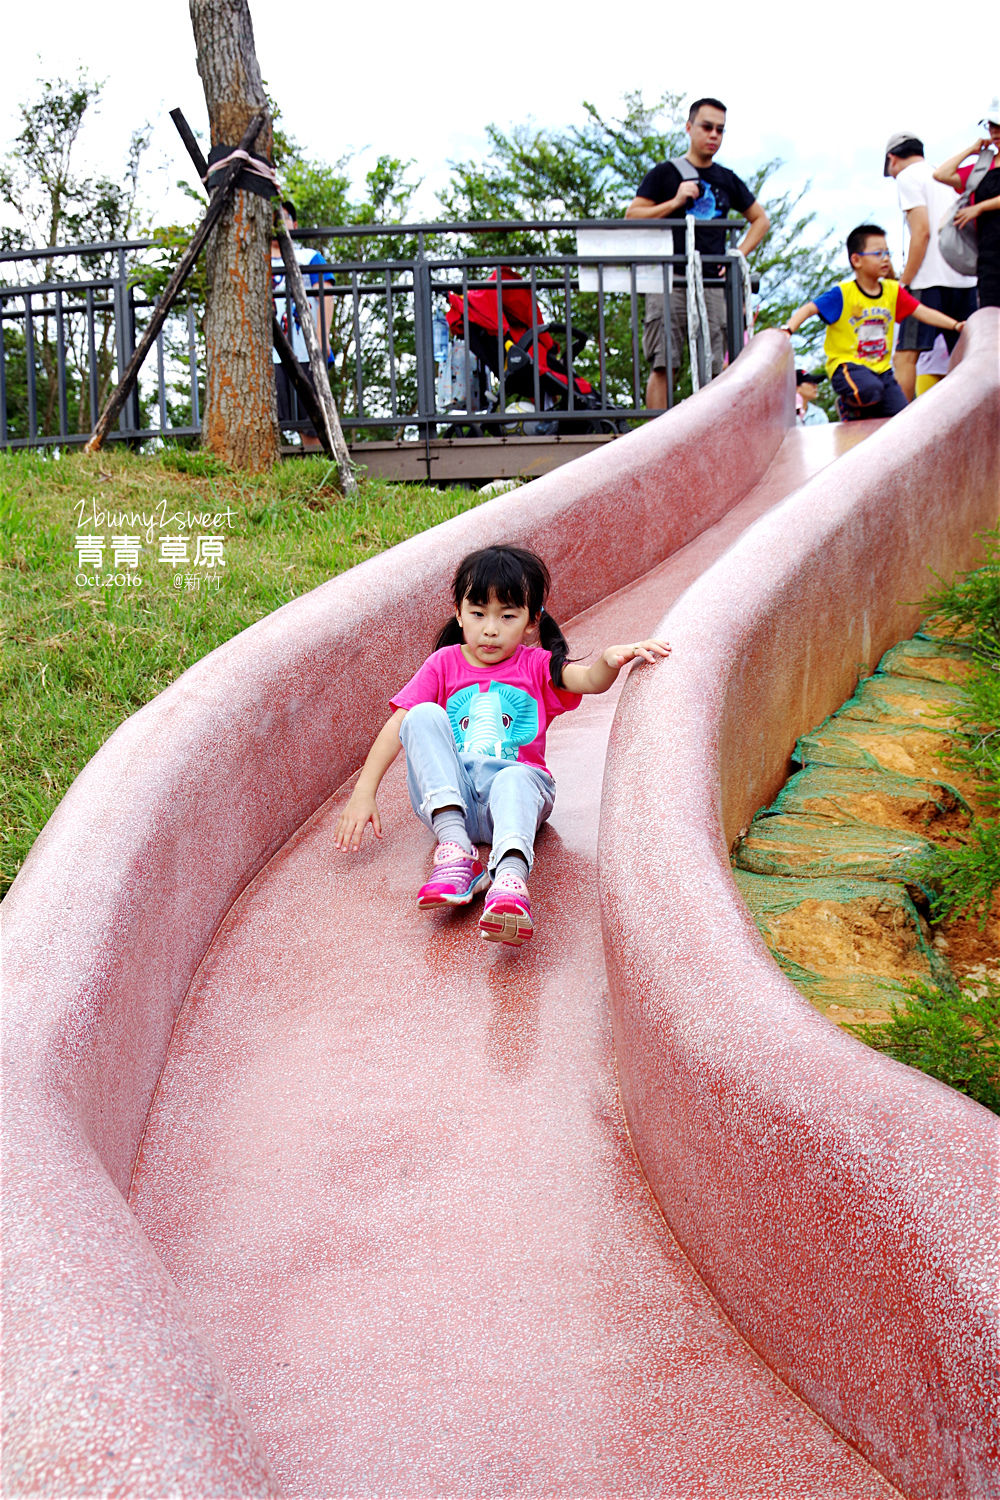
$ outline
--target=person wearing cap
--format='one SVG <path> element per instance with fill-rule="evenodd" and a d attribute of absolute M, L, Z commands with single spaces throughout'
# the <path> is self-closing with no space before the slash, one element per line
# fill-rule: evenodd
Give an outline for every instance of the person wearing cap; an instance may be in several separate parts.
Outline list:
<path fill-rule="evenodd" d="M 942 163 L 933 173 L 937 181 L 963 192 L 975 162 L 967 158 L 976 158 L 983 150 L 992 150 L 994 163 L 973 191 L 971 204 L 955 213 L 955 223 L 960 227 L 975 222 L 978 244 L 977 279 L 979 307 L 1000 306 L 1000 98 L 994 97 L 980 123 L 986 133 L 966 148 Z"/>
<path fill-rule="evenodd" d="M 976 278 L 956 272 L 941 255 L 938 242 L 938 227 L 955 202 L 952 188 L 934 178 L 930 164 L 925 160 L 923 142 L 914 132 L 900 131 L 890 136 L 885 149 L 884 175 L 895 179 L 899 202 L 908 226 L 908 246 L 906 258 L 899 280 L 919 302 L 962 322 L 976 309 Z M 896 378 L 909 402 L 915 395 L 919 354 L 933 347 L 937 331 L 909 317 L 901 327 L 894 363 Z M 944 333 L 950 353 L 957 341 L 957 334 Z"/>
<path fill-rule="evenodd" d="M 818 386 L 826 377 L 823 371 L 808 371 L 799 367 L 796 371 L 796 417 L 798 425 L 820 425 L 829 423 L 829 418 L 825 410 L 817 404 Z"/>

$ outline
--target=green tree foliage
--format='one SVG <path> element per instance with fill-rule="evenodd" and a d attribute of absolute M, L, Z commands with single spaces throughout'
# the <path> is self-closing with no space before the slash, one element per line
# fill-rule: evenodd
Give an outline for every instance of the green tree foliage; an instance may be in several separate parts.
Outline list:
<path fill-rule="evenodd" d="M 584 124 L 561 130 L 539 130 L 522 124 L 506 134 L 496 125 L 487 128 L 490 149 L 484 161 L 453 163 L 451 183 L 440 198 L 445 216 L 459 220 L 595 218 L 621 219 L 647 170 L 657 162 L 683 153 L 687 146 L 681 96 L 668 93 L 649 106 L 638 92 L 625 95 L 622 115 L 606 121 L 592 104 L 583 102 Z M 797 192 L 768 192 L 767 183 L 784 165 L 778 157 L 761 164 L 747 182 L 767 211 L 771 227 L 766 239 L 750 256 L 751 270 L 762 278 L 758 326 L 778 326 L 802 300 L 839 276 L 838 247 L 829 245 L 829 235 L 817 239 L 814 214 L 800 210 L 809 182 Z M 528 230 L 503 238 L 470 234 L 469 249 L 538 254 L 547 248 L 573 254 L 573 233 L 552 236 Z"/>
<path fill-rule="evenodd" d="M 604 118 L 591 103 L 582 104 L 580 121 L 564 129 L 489 126 L 485 159 L 453 164 L 450 184 L 440 197 L 442 215 L 461 222 L 620 218 L 649 165 L 685 150 L 681 96 L 667 93 L 651 104 L 631 92 L 616 117 Z M 141 158 L 148 142 L 148 128 L 134 133 L 122 174 L 94 179 L 76 170 L 75 148 L 88 113 L 99 107 L 101 86 L 81 74 L 77 80 L 51 79 L 21 109 L 21 133 L 0 166 L 0 198 L 20 220 L 20 228 L 2 231 L 4 246 L 92 241 L 135 233 Z M 413 257 L 419 247 L 414 236 L 335 238 L 320 234 L 303 242 L 336 263 L 330 327 L 331 383 L 344 416 L 387 414 L 393 394 L 387 349 L 392 337 L 396 408 L 408 412 L 416 407 L 413 291 L 410 276 L 393 264 Z M 285 195 L 295 199 L 301 226 L 391 225 L 406 222 L 415 188 L 411 162 L 388 154 L 377 159 L 360 192 L 353 188 L 349 156 L 330 163 L 311 157 L 282 128 L 274 106 L 274 157 Z M 771 217 L 771 233 L 750 259 L 762 281 L 758 326 L 778 325 L 804 296 L 838 275 L 810 214 L 801 212 L 801 193 L 769 193 L 768 185 L 781 163 L 763 163 L 750 181 Z M 596 295 L 571 293 L 573 327 L 590 335 L 575 369 L 597 385 L 604 355 L 608 397 L 631 406 L 636 391 L 629 297 L 608 298 L 601 348 Z M 430 255 L 499 259 L 520 254 L 573 253 L 573 231 L 516 229 L 495 236 L 469 232 L 455 239 L 425 237 L 424 247 Z M 191 421 L 185 305 L 165 330 L 168 420 L 175 426 Z M 54 304 L 49 297 L 35 326 L 36 376 L 43 422 L 50 430 L 58 415 Z M 90 427 L 85 324 L 77 309 L 66 321 L 72 349 L 68 379 L 69 420 L 82 432 Z M 156 230 L 160 251 L 155 264 L 134 268 L 140 304 L 161 291 L 193 231 L 193 222 Z M 18 325 L 7 324 L 8 419 L 16 433 L 25 427 L 24 342 Z M 112 309 L 103 307 L 97 321 L 98 406 L 103 402 L 114 374 Z M 563 322 L 566 312 L 564 271 L 539 276 L 543 316 Z M 206 292 L 200 266 L 184 294 L 199 326 Z M 441 307 L 446 282 L 457 282 L 459 269 L 434 274 Z M 30 269 L 35 282 L 59 267 L 40 261 Z M 109 271 L 106 258 L 96 257 L 83 269 Z M 27 262 L 18 262 L 15 275 L 23 279 Z"/>
<path fill-rule="evenodd" d="M 486 127 L 490 148 L 483 160 L 451 163 L 451 182 L 439 197 L 444 217 L 458 221 L 621 218 L 642 177 L 653 163 L 679 154 L 686 148 L 680 95 L 665 94 L 653 106 L 647 106 L 638 92 L 625 95 L 625 112 L 620 118 L 606 122 L 591 103 L 583 102 L 584 123 L 561 130 L 540 130 L 528 124 L 517 126 L 508 134 L 495 125 Z M 465 243 L 471 251 L 482 253 L 535 254 L 551 249 L 568 255 L 575 252 L 574 232 L 551 233 L 524 229 L 501 237 L 470 233 Z"/>
<path fill-rule="evenodd" d="M 82 69 L 75 80 L 58 78 L 40 81 L 34 97 L 19 106 L 20 130 L 0 164 L 0 205 L 15 217 L 13 225 L 0 226 L 0 248 L 8 251 L 63 244 L 103 242 L 126 238 L 137 230 L 141 161 L 151 138 L 148 124 L 132 133 L 122 170 L 117 176 L 88 176 L 77 167 L 77 146 L 88 115 L 98 110 L 103 84 L 90 79 Z M 71 431 L 88 432 L 96 414 L 90 408 L 90 340 L 83 296 L 67 293 L 60 299 L 66 354 L 65 373 L 67 416 Z M 59 430 L 59 369 L 57 353 L 57 298 L 53 292 L 32 295 L 32 341 L 39 430 L 44 433 Z M 96 253 L 70 262 L 61 258 L 21 258 L 3 263 L 0 285 L 23 285 L 57 281 L 67 274 L 97 278 L 112 274 L 112 254 Z M 15 437 L 26 434 L 28 421 L 26 333 L 24 320 L 4 321 L 4 343 L 8 428 Z M 98 410 L 108 393 L 115 365 L 113 312 L 105 295 L 97 294 L 94 331 Z M 6 311 L 21 310 L 24 303 L 3 301 Z"/>
<path fill-rule="evenodd" d="M 7 249 L 123 239 L 135 231 L 141 161 L 150 141 L 148 123 L 132 133 L 123 170 L 117 177 L 84 175 L 76 166 L 75 152 L 86 115 L 98 110 L 104 84 L 90 79 L 82 69 L 75 81 L 61 78 L 40 81 L 36 97 L 18 106 L 21 129 L 0 166 L 0 200 L 17 215 L 18 225 L 0 230 L 0 248 Z"/>
<path fill-rule="evenodd" d="M 623 116 L 606 122 L 590 102 L 582 105 L 583 122 L 561 130 L 541 130 L 529 124 L 515 126 L 508 134 L 496 125 L 487 126 L 488 150 L 483 158 L 451 164 L 451 183 L 439 196 L 443 217 L 459 222 L 552 220 L 553 229 L 516 228 L 500 233 L 470 231 L 459 237 L 458 249 L 468 257 L 485 257 L 493 263 L 518 256 L 573 255 L 576 251 L 575 231 L 557 228 L 560 220 L 620 218 L 649 165 L 685 149 L 680 96 L 665 94 L 653 106 L 646 106 L 639 93 L 625 95 Z M 568 308 L 574 331 L 587 334 L 588 343 L 573 363 L 574 372 L 599 388 L 603 366 L 606 399 L 626 407 L 644 403 L 639 388 L 645 377 L 636 375 L 632 337 L 632 312 L 628 295 L 606 295 L 602 341 L 597 294 L 572 292 Z M 537 274 L 543 320 L 564 323 L 567 317 L 564 271 L 556 265 Z M 483 266 L 481 275 L 488 278 L 492 267 Z M 688 377 L 682 370 L 681 389 Z M 636 313 L 641 320 L 641 298 Z"/>
<path fill-rule="evenodd" d="M 384 415 L 390 412 L 392 389 L 387 353 L 391 333 L 396 372 L 396 404 L 403 412 L 416 409 L 415 344 L 411 278 L 393 270 L 391 263 L 414 258 L 418 244 L 413 234 L 332 236 L 320 234 L 307 238 L 303 248 L 320 251 L 328 261 L 341 267 L 333 277 L 333 297 L 328 299 L 331 389 L 342 417 Z M 307 157 L 295 141 L 276 129 L 274 157 L 284 196 L 295 203 L 300 228 L 341 229 L 347 226 L 388 226 L 404 223 L 418 182 L 410 177 L 412 162 L 382 154 L 365 176 L 363 192 L 352 193 L 349 154 L 330 164 Z M 371 435 L 396 436 L 396 431 L 375 429 Z"/>

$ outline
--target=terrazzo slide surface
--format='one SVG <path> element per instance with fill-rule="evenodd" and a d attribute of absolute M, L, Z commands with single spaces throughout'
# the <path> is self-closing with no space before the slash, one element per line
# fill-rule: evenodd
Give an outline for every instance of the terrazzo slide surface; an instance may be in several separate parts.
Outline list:
<path fill-rule="evenodd" d="M 549 756 L 559 789 L 555 814 L 539 836 L 532 892 L 538 932 L 530 946 L 516 951 L 479 940 L 476 910 L 418 914 L 413 897 L 429 866 L 430 838 L 408 809 L 400 757 L 380 793 L 385 838 L 352 856 L 333 849 L 334 827 L 349 788 L 340 788 L 272 858 L 228 913 L 196 975 L 176 1024 L 137 1161 L 129 1202 L 232 1381 L 284 1494 L 374 1496 L 655 1496 L 678 1500 L 775 1496 L 835 1500 L 897 1492 L 765 1367 L 722 1314 L 663 1223 L 630 1146 L 617 1091 L 597 893 L 597 826 L 606 743 L 618 693 L 591 698 L 550 730 Z M 575 656 L 652 631 L 675 597 L 759 515 L 879 424 L 788 432 L 763 480 L 729 514 L 642 578 L 567 623 Z"/>
<path fill-rule="evenodd" d="M 1000 316 L 988 308 L 969 321 L 947 381 L 889 424 L 794 432 L 792 355 L 785 335 L 764 332 L 700 395 L 612 445 L 421 535 L 296 599 L 207 656 L 117 729 L 68 790 L 3 901 L 3 1494 L 10 1497 L 525 1496 L 840 1500 L 893 1493 L 886 1475 L 915 1500 L 992 1499 L 995 1284 L 980 1229 L 996 1162 L 985 1111 L 834 1031 L 787 985 L 735 903 L 724 845 L 782 775 L 794 737 L 839 703 L 856 664 L 912 630 L 930 530 L 942 571 L 976 564 L 976 533 L 996 517 Z M 408 809 L 397 762 L 380 795 L 386 838 L 351 857 L 332 849 L 337 813 L 393 693 L 426 656 L 460 556 L 499 537 L 537 548 L 554 572 L 553 608 L 578 655 L 655 630 L 669 609 L 675 657 L 632 669 L 630 682 L 556 722 L 548 746 L 560 791 L 531 882 L 538 936 L 521 951 L 481 943 L 475 913 L 417 914 L 413 896 L 429 865 L 429 839 Z"/>

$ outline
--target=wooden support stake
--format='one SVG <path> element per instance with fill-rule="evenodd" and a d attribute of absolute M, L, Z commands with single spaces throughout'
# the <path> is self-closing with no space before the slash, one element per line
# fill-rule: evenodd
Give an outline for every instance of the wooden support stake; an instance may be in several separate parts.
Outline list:
<path fill-rule="evenodd" d="M 201 182 L 204 186 L 208 173 L 208 164 L 187 121 L 180 108 L 175 108 L 170 115 L 194 164 Z"/>
<path fill-rule="evenodd" d="M 120 381 L 105 407 L 84 449 L 89 454 L 101 448 L 113 421 L 117 417 L 135 384 L 141 367 L 212 229 L 220 217 L 244 165 L 242 161 L 237 160 L 230 163 L 220 184 L 213 192 L 207 212 L 177 267 L 154 312 L 153 316 Z M 260 111 L 251 122 L 240 142 L 239 150 L 249 152 L 266 118 L 265 111 Z"/>
<path fill-rule="evenodd" d="M 285 268 L 286 277 L 298 312 L 316 390 L 323 412 L 323 427 L 329 440 L 344 495 L 351 498 L 357 496 L 358 488 L 354 467 L 343 436 L 336 407 L 330 387 L 327 370 L 320 348 L 312 311 L 293 244 L 283 221 L 278 219 L 277 236 Z"/>

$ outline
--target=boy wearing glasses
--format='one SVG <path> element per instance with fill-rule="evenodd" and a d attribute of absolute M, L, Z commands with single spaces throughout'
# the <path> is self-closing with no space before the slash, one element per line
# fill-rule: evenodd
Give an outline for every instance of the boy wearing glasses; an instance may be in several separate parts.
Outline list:
<path fill-rule="evenodd" d="M 747 256 L 762 240 L 770 227 L 767 215 L 744 180 L 714 160 L 722 144 L 727 109 L 718 99 L 706 97 L 693 101 L 685 127 L 690 143 L 684 157 L 656 164 L 645 176 L 624 215 L 628 220 L 681 219 L 691 213 L 698 221 L 694 244 L 704 259 L 705 297 L 711 343 L 713 378 L 721 373 L 724 364 L 726 327 L 725 269 L 714 257 L 727 253 L 727 232 L 719 226 L 735 207 L 749 222 L 738 248 Z M 646 298 L 643 350 L 652 370 L 647 384 L 647 407 L 654 410 L 667 407 L 666 351 L 662 294 L 649 294 Z M 687 333 L 683 274 L 674 278 L 675 294 L 671 299 L 672 366 L 676 374 Z M 685 255 L 685 229 L 673 230 L 674 255 Z"/>
<path fill-rule="evenodd" d="M 909 404 L 892 371 L 894 325 L 909 316 L 947 332 L 960 333 L 965 323 L 920 303 L 893 276 L 885 231 L 877 225 L 865 224 L 855 228 L 847 238 L 847 253 L 855 275 L 795 310 L 782 330 L 793 335 L 809 317 L 820 316 L 827 325 L 825 344 L 826 366 L 844 421 L 893 416 Z"/>

